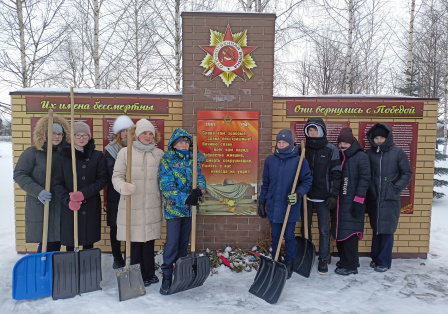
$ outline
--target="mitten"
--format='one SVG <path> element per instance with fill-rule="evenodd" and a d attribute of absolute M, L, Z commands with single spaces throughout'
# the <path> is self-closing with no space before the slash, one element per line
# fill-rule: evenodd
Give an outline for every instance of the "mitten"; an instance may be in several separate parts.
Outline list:
<path fill-rule="evenodd" d="M 81 202 L 74 201 L 70 201 L 69 203 L 69 207 L 72 211 L 76 211 L 80 209 L 81 205 Z"/>
<path fill-rule="evenodd" d="M 69 193 L 70 197 L 70 200 L 73 201 L 78 202 L 82 202 L 84 200 L 84 196 L 82 192 L 78 191 L 76 192 L 71 192 Z"/>
<path fill-rule="evenodd" d="M 185 202 L 186 205 L 194 206 L 198 205 L 199 198 L 202 196 L 202 191 L 198 188 L 194 189 L 193 188 L 192 192 L 187 198 Z"/>
<path fill-rule="evenodd" d="M 121 189 L 121 194 L 124 195 L 130 195 L 134 194 L 136 190 L 136 186 L 134 184 L 125 182 L 122 186 Z"/>
<path fill-rule="evenodd" d="M 295 205 L 300 198 L 301 200 L 301 196 L 300 193 L 292 193 L 288 195 L 287 200 L 288 204 L 291 205 Z"/>
<path fill-rule="evenodd" d="M 337 204 L 337 200 L 336 197 L 332 196 L 330 196 L 326 199 L 325 204 L 325 206 L 331 211 L 335 209 Z"/>
<path fill-rule="evenodd" d="M 51 201 L 52 194 L 51 193 L 44 190 L 43 190 L 39 193 L 38 197 L 38 200 L 43 204 L 45 204 L 46 201 Z"/>
<path fill-rule="evenodd" d="M 261 218 L 266 218 L 266 202 L 264 201 L 259 201 L 258 206 L 258 216 Z"/>

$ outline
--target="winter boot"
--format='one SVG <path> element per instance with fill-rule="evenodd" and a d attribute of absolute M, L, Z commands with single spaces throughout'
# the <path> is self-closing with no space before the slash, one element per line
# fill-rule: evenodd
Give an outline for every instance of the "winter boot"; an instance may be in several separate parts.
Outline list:
<path fill-rule="evenodd" d="M 285 265 L 287 270 L 287 279 L 290 279 L 292 275 L 293 271 L 293 261 L 287 261 L 286 263 L 285 261 Z"/>
<path fill-rule="evenodd" d="M 122 257 L 120 259 L 120 257 L 118 258 L 114 258 L 113 267 L 113 269 L 116 269 L 125 267 L 125 263 Z"/>
<path fill-rule="evenodd" d="M 375 268 L 376 266 L 376 262 L 375 261 L 371 261 L 369 266 L 372 268 Z"/>
<path fill-rule="evenodd" d="M 374 268 L 375 271 L 380 272 L 385 272 L 391 268 L 387 266 L 384 266 L 376 265 Z"/>
<path fill-rule="evenodd" d="M 351 274 L 356 274 L 358 273 L 357 269 L 353 270 L 349 270 L 344 268 L 336 268 L 335 271 L 335 273 L 340 275 L 347 276 Z"/>
<path fill-rule="evenodd" d="M 336 264 L 337 269 L 338 268 L 341 268 L 341 263 L 339 260 Z M 359 260 L 357 263 L 357 266 L 359 269 L 360 265 Z"/>
<path fill-rule="evenodd" d="M 327 261 L 324 259 L 319 259 L 318 266 L 318 273 L 322 275 L 326 274 L 328 271 Z"/>
<path fill-rule="evenodd" d="M 172 281 L 172 277 L 171 275 L 167 275 L 163 274 L 162 284 L 159 292 L 163 295 L 167 295 L 169 292 L 171 287 Z"/>

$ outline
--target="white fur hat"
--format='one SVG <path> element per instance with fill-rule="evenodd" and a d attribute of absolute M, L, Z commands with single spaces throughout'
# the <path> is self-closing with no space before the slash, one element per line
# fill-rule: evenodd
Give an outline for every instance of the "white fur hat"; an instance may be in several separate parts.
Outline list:
<path fill-rule="evenodd" d="M 118 117 L 117 118 L 114 123 L 113 128 L 113 132 L 114 134 L 118 134 L 120 131 L 128 129 L 134 125 L 133 121 L 126 115 L 122 115 Z"/>
<path fill-rule="evenodd" d="M 147 131 L 151 132 L 154 136 L 155 134 L 155 128 L 153 124 L 151 122 L 146 119 L 140 119 L 136 124 L 136 129 L 135 134 L 137 138 L 144 132 Z"/>

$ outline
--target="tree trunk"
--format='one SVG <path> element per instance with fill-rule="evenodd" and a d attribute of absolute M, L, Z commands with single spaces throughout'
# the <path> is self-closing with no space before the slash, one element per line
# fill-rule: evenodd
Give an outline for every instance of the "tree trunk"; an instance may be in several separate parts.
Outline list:
<path fill-rule="evenodd" d="M 180 91 L 181 87 L 181 46 L 182 42 L 181 37 L 181 31 L 180 0 L 176 0 L 175 5 L 175 85 L 176 91 Z"/>
<path fill-rule="evenodd" d="M 136 67 L 136 89 L 140 91 L 141 85 L 140 77 L 141 67 L 140 61 L 139 40 L 139 27 L 138 18 L 139 10 L 137 1 L 135 2 L 134 3 L 135 7 L 134 8 L 134 14 L 135 34 L 135 51 L 136 59 L 135 57 Z"/>
<path fill-rule="evenodd" d="M 19 27 L 20 35 L 20 45 L 21 61 L 22 83 L 22 87 L 24 88 L 29 87 L 28 80 L 27 70 L 26 57 L 25 36 L 25 32 L 23 18 L 23 13 L 22 0 L 16 0 L 17 11 Z"/>
<path fill-rule="evenodd" d="M 354 0 L 349 0 L 348 3 L 349 23 L 348 32 L 347 53 L 346 60 L 345 83 L 345 91 L 346 95 L 351 93 L 352 78 L 352 60 L 353 42 L 354 20 Z"/>
<path fill-rule="evenodd" d="M 95 88 L 98 89 L 101 87 L 100 80 L 100 72 L 99 65 L 100 61 L 99 52 L 99 16 L 100 12 L 98 0 L 93 0 L 94 8 L 94 28 L 93 49 L 94 68 L 95 78 Z"/>
<path fill-rule="evenodd" d="M 414 80 L 413 75 L 413 39 L 414 27 L 415 5 L 415 0 L 411 0 L 410 21 L 409 33 L 408 40 L 407 63 L 406 76 L 406 81 L 408 85 L 410 95 L 411 93 L 412 95 L 412 84 Z"/>
<path fill-rule="evenodd" d="M 447 134 L 448 133 L 447 128 L 447 124 L 448 112 L 447 114 L 448 108 L 448 74 L 445 78 L 445 93 L 444 116 L 444 120 L 443 125 L 444 131 L 443 135 L 445 140 L 444 144 L 444 148 L 443 153 L 446 157 L 447 154 L 447 147 L 448 143 Z"/>

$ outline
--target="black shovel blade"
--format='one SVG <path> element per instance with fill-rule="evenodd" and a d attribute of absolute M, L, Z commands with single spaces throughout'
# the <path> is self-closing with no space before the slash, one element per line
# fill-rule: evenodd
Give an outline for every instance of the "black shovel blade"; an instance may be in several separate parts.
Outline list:
<path fill-rule="evenodd" d="M 143 281 L 139 263 L 134 265 L 130 265 L 129 268 L 125 266 L 126 267 L 116 269 L 116 273 L 118 284 L 119 297 L 119 301 L 123 301 L 135 298 L 146 294 L 146 292 Z"/>
<path fill-rule="evenodd" d="M 100 284 L 102 280 L 101 265 L 101 249 L 88 249 L 79 251 L 79 294 L 86 293 L 101 290 Z"/>
<path fill-rule="evenodd" d="M 287 277 L 287 270 L 285 265 L 267 258 L 261 255 L 261 262 L 253 283 L 249 290 L 249 292 L 271 304 L 276 304 L 283 290 Z"/>
<path fill-rule="evenodd" d="M 208 277 L 210 273 L 210 260 L 208 256 L 199 256 L 193 253 L 191 255 L 184 257 L 178 259 L 174 271 L 174 278 L 170 290 L 168 294 L 172 294 L 194 288 L 201 286 L 205 281 Z"/>
<path fill-rule="evenodd" d="M 314 244 L 309 240 L 302 237 L 296 236 L 296 256 L 294 261 L 293 270 L 300 275 L 305 276 L 303 277 L 309 278 L 311 271 L 313 267 L 316 254 L 316 250 Z"/>
<path fill-rule="evenodd" d="M 77 295 L 78 291 L 78 278 L 77 274 L 78 272 L 77 257 L 75 252 L 59 252 L 52 255 L 53 262 L 53 266 L 52 297 L 54 300 L 71 298 Z"/>

